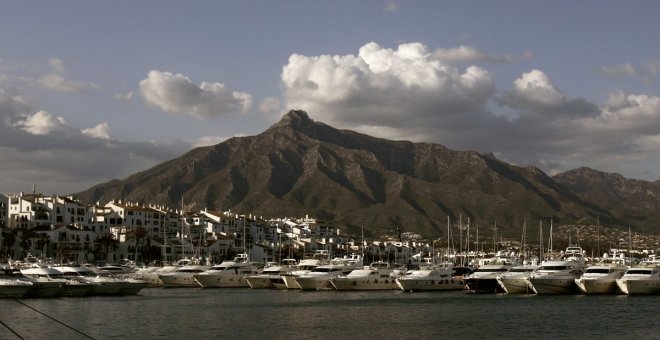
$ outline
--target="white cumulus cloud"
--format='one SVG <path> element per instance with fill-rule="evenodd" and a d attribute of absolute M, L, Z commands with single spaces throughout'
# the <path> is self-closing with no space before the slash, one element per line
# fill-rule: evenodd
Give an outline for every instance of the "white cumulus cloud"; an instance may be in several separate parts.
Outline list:
<path fill-rule="evenodd" d="M 139 82 L 140 92 L 149 106 L 157 107 L 166 112 L 187 114 L 197 118 L 205 118 L 235 113 L 243 113 L 250 109 L 252 102 L 252 97 L 249 93 L 228 90 L 224 84 L 203 82 L 199 84 L 195 84 L 187 77 L 179 73 L 173 73 L 153 70 L 148 73 L 147 78 Z"/>
<path fill-rule="evenodd" d="M 13 126 L 17 127 L 34 135 L 46 135 L 52 132 L 64 131 L 72 127 L 61 117 L 56 117 L 45 111 L 39 111 L 32 115 L 26 115 L 21 119 L 14 123 Z"/>
<path fill-rule="evenodd" d="M 409 135 L 405 130 L 432 126 L 428 120 L 438 121 L 448 116 L 480 110 L 496 90 L 494 82 L 488 70 L 475 66 L 470 66 L 464 71 L 434 59 L 428 48 L 420 43 L 400 44 L 397 49 L 389 49 L 372 42 L 361 47 L 357 55 L 335 55 L 307 56 L 296 54 L 291 55 L 282 72 L 282 80 L 285 90 L 286 107 L 306 110 L 322 121 L 344 127 L 362 126 L 364 130 L 372 131 L 371 127 L 383 127 L 381 137 L 390 137 L 387 127 L 398 130 L 399 137 Z"/>
<path fill-rule="evenodd" d="M 95 138 L 108 140 L 110 139 L 109 126 L 107 122 L 102 123 L 92 128 L 82 129 L 81 130 L 81 131 L 84 135 L 89 136 Z"/>

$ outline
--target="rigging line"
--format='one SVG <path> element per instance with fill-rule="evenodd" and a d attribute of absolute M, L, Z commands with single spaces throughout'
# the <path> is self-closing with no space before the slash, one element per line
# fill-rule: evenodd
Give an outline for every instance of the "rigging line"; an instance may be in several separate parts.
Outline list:
<path fill-rule="evenodd" d="M 44 313 L 28 305 L 17 299 L 14 299 L 15 301 L 32 310 L 56 322 L 80 334 L 90 339 L 96 339 L 92 337 L 68 325 Z"/>
<path fill-rule="evenodd" d="M 1 324 L 9 330 L 20 339 L 22 340 L 25 339 L 14 330 L 1 320 L 0 319 L 0 324 Z"/>

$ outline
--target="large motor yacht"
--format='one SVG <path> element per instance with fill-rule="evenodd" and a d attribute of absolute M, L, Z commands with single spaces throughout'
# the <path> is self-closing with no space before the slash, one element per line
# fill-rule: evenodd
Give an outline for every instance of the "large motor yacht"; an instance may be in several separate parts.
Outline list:
<path fill-rule="evenodd" d="M 512 267 L 508 272 L 504 273 L 497 278 L 498 283 L 507 294 L 533 294 L 534 292 L 529 279 L 530 274 L 540 267 L 537 265 L 524 265 Z"/>
<path fill-rule="evenodd" d="M 620 279 L 616 279 L 616 283 L 621 292 L 628 295 L 655 294 L 660 294 L 660 267 L 653 265 L 655 266 L 635 267 L 629 268 Z"/>
<path fill-rule="evenodd" d="M 401 275 L 401 271 L 390 267 L 388 262 L 373 262 L 372 264 L 361 269 L 355 269 L 345 276 L 340 276 L 329 279 L 333 287 L 338 290 L 392 290 L 399 289 L 396 283 L 396 278 Z"/>
<path fill-rule="evenodd" d="M 616 280 L 622 277 L 627 269 L 625 266 L 610 264 L 612 265 L 595 265 L 588 267 L 580 278 L 575 279 L 575 283 L 582 293 L 587 294 L 616 294 L 619 289 L 616 284 Z"/>
<path fill-rule="evenodd" d="M 193 275 L 194 280 L 201 286 L 204 288 L 226 288 L 249 287 L 249 285 L 245 279 L 245 277 L 255 275 L 259 273 L 259 266 L 249 261 L 249 258 L 247 254 L 240 254 L 232 260 L 228 261 L 224 261 L 220 264 L 212 266 L 210 269 Z"/>
<path fill-rule="evenodd" d="M 558 260 L 543 261 L 540 268 L 532 273 L 529 278 L 530 282 L 535 293 L 540 294 L 573 294 L 579 291 L 577 286 L 575 280 L 581 277 L 586 266 L 582 248 L 570 245 Z"/>
<path fill-rule="evenodd" d="M 462 290 L 464 287 L 464 275 L 468 275 L 473 271 L 467 267 L 457 267 L 450 263 L 446 263 L 433 266 L 425 266 L 418 269 L 410 270 L 396 280 L 398 287 L 404 291 L 412 292 L 417 291 L 431 291 L 454 290 Z"/>
<path fill-rule="evenodd" d="M 334 289 L 329 279 L 339 276 L 348 274 L 355 269 L 362 268 L 363 264 L 362 257 L 359 255 L 351 255 L 338 258 L 333 258 L 328 265 L 319 266 L 308 273 L 294 278 L 301 290 L 327 290 Z"/>

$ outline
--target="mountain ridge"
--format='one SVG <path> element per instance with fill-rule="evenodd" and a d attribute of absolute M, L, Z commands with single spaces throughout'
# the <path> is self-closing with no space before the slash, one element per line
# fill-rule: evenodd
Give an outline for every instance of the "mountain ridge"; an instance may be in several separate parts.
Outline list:
<path fill-rule="evenodd" d="M 188 209 L 224 209 L 270 217 L 299 216 L 308 215 L 334 222 L 338 226 L 356 230 L 362 226 L 377 231 L 400 229 L 432 234 L 444 231 L 448 216 L 453 222 L 462 217 L 471 219 L 473 226 L 489 229 L 494 222 L 505 228 L 519 228 L 528 219 L 552 218 L 559 222 L 572 223 L 586 216 L 598 216 L 603 223 L 624 225 L 626 221 L 602 206 L 592 202 L 589 196 L 549 176 L 536 167 L 518 167 L 499 160 L 491 154 L 482 155 L 474 151 L 455 151 L 438 144 L 387 140 L 347 130 L 341 130 L 311 119 L 306 112 L 292 110 L 268 129 L 254 136 L 234 137 L 216 145 L 194 149 L 181 156 L 120 180 L 100 184 L 74 195 L 85 202 L 108 201 L 114 198 L 180 207 L 182 200 Z M 640 220 L 640 227 L 645 227 L 650 221 Z"/>

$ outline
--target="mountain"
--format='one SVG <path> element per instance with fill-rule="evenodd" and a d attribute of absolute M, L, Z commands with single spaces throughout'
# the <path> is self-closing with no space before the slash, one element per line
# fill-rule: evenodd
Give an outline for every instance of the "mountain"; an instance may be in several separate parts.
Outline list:
<path fill-rule="evenodd" d="M 371 231 L 388 231 L 398 228 L 434 236 L 446 230 L 447 216 L 455 223 L 460 217 L 466 223 L 469 216 L 473 228 L 478 226 L 484 235 L 490 235 L 495 221 L 499 230 L 515 230 L 518 238 L 524 220 L 530 222 L 553 217 L 555 223 L 573 223 L 587 216 L 600 216 L 601 223 L 622 224 L 625 216 L 612 214 L 589 197 L 577 195 L 535 167 L 518 167 L 499 160 L 490 154 L 483 155 L 473 151 L 455 151 L 437 144 L 385 140 L 347 130 L 340 130 L 313 120 L 304 111 L 290 111 L 281 120 L 259 135 L 233 138 L 219 144 L 195 149 L 178 158 L 166 162 L 122 180 L 115 180 L 95 186 L 74 196 L 88 203 L 118 199 L 135 202 L 146 202 L 178 207 L 184 202 L 185 208 L 227 210 L 266 217 L 309 216 L 333 221 L 341 227 L 357 230 L 362 226 Z"/>
<path fill-rule="evenodd" d="M 626 178 L 619 174 L 602 172 L 586 167 L 582 167 L 558 174 L 552 177 L 556 182 L 570 190 L 583 200 L 591 202 L 607 210 L 613 216 L 629 225 L 636 226 L 641 230 L 651 232 L 660 220 L 660 181 L 652 182 Z"/>

